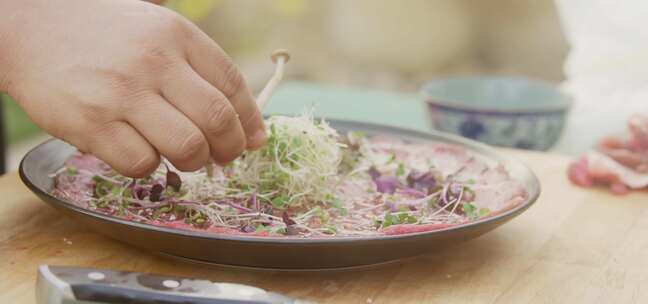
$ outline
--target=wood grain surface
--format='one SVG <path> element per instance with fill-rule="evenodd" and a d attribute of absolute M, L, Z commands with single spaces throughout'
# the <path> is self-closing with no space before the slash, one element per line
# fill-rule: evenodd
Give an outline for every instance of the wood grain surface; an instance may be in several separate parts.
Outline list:
<path fill-rule="evenodd" d="M 0 303 L 35 303 L 34 288 L 37 264 L 96 267 L 194 277 L 253 285 L 288 295 L 325 303 L 648 303 L 648 263 L 648 192 L 636 193 L 621 197 L 611 195 L 602 190 L 583 190 L 570 185 L 565 176 L 568 159 L 555 155 L 507 150 L 502 152 L 516 157 L 529 165 L 540 178 L 543 190 L 540 200 L 522 215 L 485 236 L 414 259 L 362 270 L 330 272 L 286 272 L 245 270 L 194 264 L 148 253 L 101 236 L 60 215 L 28 191 L 15 173 L 0 178 Z"/>

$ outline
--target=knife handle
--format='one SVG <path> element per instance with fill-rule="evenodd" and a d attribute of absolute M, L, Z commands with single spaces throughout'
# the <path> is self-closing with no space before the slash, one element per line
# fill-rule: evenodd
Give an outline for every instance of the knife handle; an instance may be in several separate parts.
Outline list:
<path fill-rule="evenodd" d="M 76 300 L 82 301 L 97 302 L 109 304 L 176 304 L 181 303 L 204 304 L 261 304 L 270 303 L 264 301 L 242 300 L 205 298 L 156 292 L 118 287 L 108 285 L 94 284 L 79 284 L 71 287 Z"/>
<path fill-rule="evenodd" d="M 125 304 L 186 304 L 190 303 L 201 304 L 207 303 L 222 304 L 265 304 L 304 303 L 293 299 L 252 286 L 228 283 L 214 283 L 210 281 L 130 272 L 70 267 L 62 267 L 42 265 L 38 268 L 37 291 L 37 304 L 55 304 L 68 303 L 72 301 L 82 301 L 90 303 Z"/>

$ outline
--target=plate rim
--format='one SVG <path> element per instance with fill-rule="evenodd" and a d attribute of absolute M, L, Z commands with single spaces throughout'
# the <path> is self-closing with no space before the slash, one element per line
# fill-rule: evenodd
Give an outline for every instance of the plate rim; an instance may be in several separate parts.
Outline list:
<path fill-rule="evenodd" d="M 422 140 L 433 141 L 428 137 L 434 137 L 443 139 L 467 148 L 471 152 L 486 156 L 499 162 L 503 162 L 519 166 L 527 172 L 536 191 L 528 196 L 523 202 L 512 208 L 496 215 L 479 220 L 435 230 L 393 235 L 355 236 L 348 236 L 313 238 L 262 236 L 246 236 L 204 232 L 165 227 L 130 221 L 80 207 L 52 195 L 34 183 L 25 171 L 25 163 L 31 155 L 46 145 L 56 142 L 68 144 L 59 138 L 51 138 L 39 144 L 24 155 L 19 166 L 19 175 L 21 180 L 29 189 L 40 197 L 45 197 L 49 199 L 40 199 L 51 205 L 55 204 L 86 216 L 111 223 L 154 232 L 169 234 L 176 236 L 198 238 L 213 241 L 226 241 L 257 244 L 294 245 L 322 245 L 355 243 L 360 242 L 364 243 L 383 242 L 393 240 L 404 240 L 422 238 L 436 234 L 467 230 L 483 224 L 505 222 L 535 204 L 542 191 L 541 185 L 537 176 L 527 165 L 513 157 L 505 157 L 488 145 L 455 135 L 434 130 L 424 131 L 404 128 L 395 126 L 341 119 L 325 119 L 337 130 L 336 124 L 376 130 L 387 130 L 399 136 L 417 137 Z"/>

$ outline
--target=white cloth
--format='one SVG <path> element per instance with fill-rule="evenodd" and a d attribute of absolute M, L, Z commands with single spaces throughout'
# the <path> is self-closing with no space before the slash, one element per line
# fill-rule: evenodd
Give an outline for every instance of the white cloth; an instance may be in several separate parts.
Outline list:
<path fill-rule="evenodd" d="M 565 35 L 570 45 L 570 50 L 564 67 L 566 78 L 563 89 L 574 98 L 574 104 L 563 136 L 555 148 L 557 152 L 580 154 L 593 146 L 602 136 L 627 134 L 626 121 L 632 113 L 648 113 L 648 0 L 556 0 Z"/>

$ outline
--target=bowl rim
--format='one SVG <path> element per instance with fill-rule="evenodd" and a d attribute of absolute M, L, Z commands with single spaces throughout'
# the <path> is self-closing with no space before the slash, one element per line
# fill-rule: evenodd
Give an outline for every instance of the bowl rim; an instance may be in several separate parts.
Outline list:
<path fill-rule="evenodd" d="M 474 153 L 484 155 L 501 163 L 512 164 L 519 167 L 526 172 L 536 191 L 531 191 L 526 199 L 518 205 L 488 217 L 482 219 L 435 230 L 393 235 L 353 236 L 318 238 L 299 238 L 264 236 L 246 236 L 204 232 L 159 226 L 131 221 L 83 208 L 65 200 L 59 199 L 32 182 L 25 168 L 25 163 L 40 149 L 49 144 L 68 144 L 61 140 L 56 138 L 48 139 L 30 150 L 22 159 L 19 166 L 19 175 L 23 183 L 46 203 L 73 211 L 92 218 L 113 224 L 122 225 L 132 228 L 184 237 L 258 244 L 286 244 L 307 246 L 335 244 L 369 243 L 400 239 L 400 240 L 421 238 L 434 234 L 442 234 L 447 232 L 467 230 L 483 224 L 506 221 L 521 213 L 536 203 L 542 191 L 541 184 L 537 176 L 527 165 L 513 157 L 507 157 L 503 156 L 493 148 L 485 144 L 448 133 L 437 131 L 422 131 L 364 122 L 340 119 L 328 119 L 328 123 L 371 129 L 375 132 L 393 132 L 403 137 L 424 138 L 428 140 L 434 140 L 429 137 L 446 140 L 452 144 L 459 145 Z"/>
<path fill-rule="evenodd" d="M 470 75 L 466 76 L 457 76 L 433 79 L 424 83 L 420 89 L 420 93 L 423 97 L 426 104 L 431 107 L 440 108 L 444 110 L 458 112 L 467 112 L 475 114 L 500 115 L 504 114 L 527 115 L 550 114 L 561 114 L 569 110 L 573 104 L 573 98 L 565 93 L 556 83 L 550 81 L 534 78 L 522 76 L 490 75 Z M 549 90 L 554 91 L 560 98 L 559 103 L 554 105 L 515 107 L 509 109 L 495 108 L 487 106 L 471 105 L 456 99 L 443 99 L 435 98 L 430 94 L 429 90 L 457 80 L 488 81 L 508 81 L 531 84 Z"/>

